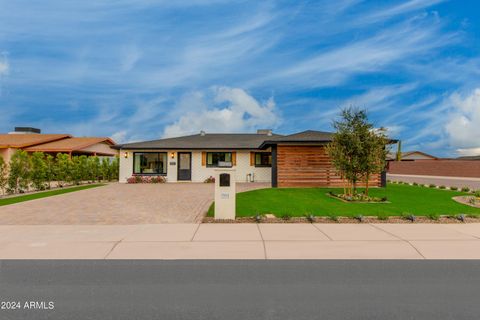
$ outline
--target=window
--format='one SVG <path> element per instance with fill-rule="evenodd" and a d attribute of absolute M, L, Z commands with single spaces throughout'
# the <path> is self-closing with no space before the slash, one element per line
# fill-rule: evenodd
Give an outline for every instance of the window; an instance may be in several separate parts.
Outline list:
<path fill-rule="evenodd" d="M 138 174 L 165 175 L 167 172 L 167 152 L 135 152 L 134 155 L 134 169 L 133 173 Z"/>
<path fill-rule="evenodd" d="M 272 161 L 272 156 L 270 152 L 259 152 L 255 153 L 255 166 L 258 167 L 271 167 Z"/>
<path fill-rule="evenodd" d="M 232 153 L 230 152 L 207 152 L 207 167 L 232 167 Z"/>

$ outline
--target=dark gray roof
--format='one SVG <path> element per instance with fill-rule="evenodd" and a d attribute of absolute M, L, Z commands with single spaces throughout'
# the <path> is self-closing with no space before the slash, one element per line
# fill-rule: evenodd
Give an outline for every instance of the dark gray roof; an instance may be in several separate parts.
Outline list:
<path fill-rule="evenodd" d="M 326 132 L 310 130 L 305 131 L 289 135 L 268 138 L 262 143 L 261 148 L 263 148 L 280 143 L 288 143 L 292 142 L 305 143 L 331 142 L 334 134 L 330 132 Z"/>
<path fill-rule="evenodd" d="M 200 134 L 149 141 L 125 144 L 116 146 L 119 149 L 257 149 L 264 141 L 268 139 L 280 137 L 280 135 L 274 134 L 270 135 L 264 134 L 227 134 L 207 133 L 204 135 Z"/>

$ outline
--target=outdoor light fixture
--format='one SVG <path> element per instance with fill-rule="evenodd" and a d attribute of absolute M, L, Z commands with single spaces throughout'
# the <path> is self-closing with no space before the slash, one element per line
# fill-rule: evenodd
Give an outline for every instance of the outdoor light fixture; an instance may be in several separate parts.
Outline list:
<path fill-rule="evenodd" d="M 175 153 L 173 152 L 171 152 L 171 158 L 174 159 L 175 155 Z"/>
<path fill-rule="evenodd" d="M 124 158 L 127 159 L 128 157 L 128 152 L 125 152 L 124 154 Z"/>

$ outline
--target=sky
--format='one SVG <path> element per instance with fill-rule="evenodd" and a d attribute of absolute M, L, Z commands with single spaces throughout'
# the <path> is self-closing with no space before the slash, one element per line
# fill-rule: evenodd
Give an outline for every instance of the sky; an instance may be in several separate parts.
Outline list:
<path fill-rule="evenodd" d="M 360 0 L 272 1 L 201 0 L 181 1 L 159 0 L 98 0 L 94 1 L 34 0 L 0 0 L 0 132 L 9 132 L 16 126 L 40 127 L 44 133 L 68 133 L 78 136 L 109 136 L 120 143 L 207 132 L 254 132 L 258 129 L 271 128 L 277 133 L 287 134 L 310 129 L 328 131 L 342 108 L 352 106 L 366 109 L 374 126 L 387 128 L 391 137 L 402 140 L 403 150 L 419 150 L 439 156 L 451 157 L 480 154 L 480 2 L 455 0 L 364 1 Z"/>

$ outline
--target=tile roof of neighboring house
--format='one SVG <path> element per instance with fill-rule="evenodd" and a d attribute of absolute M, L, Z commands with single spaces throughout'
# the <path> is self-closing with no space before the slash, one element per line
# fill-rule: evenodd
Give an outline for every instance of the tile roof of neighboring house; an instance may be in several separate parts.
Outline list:
<path fill-rule="evenodd" d="M 463 156 L 456 158 L 459 160 L 480 160 L 480 155 L 476 156 Z"/>
<path fill-rule="evenodd" d="M 71 137 L 71 135 L 65 134 L 0 134 L 0 148 L 23 148 L 40 144 L 59 140 Z"/>
<path fill-rule="evenodd" d="M 418 154 L 428 157 L 432 159 L 436 159 L 438 158 L 434 156 L 420 151 L 408 151 L 406 152 L 402 152 L 401 154 L 401 158 L 405 158 L 411 155 Z M 396 152 L 391 152 L 387 155 L 387 159 L 391 159 L 392 160 L 396 159 Z"/>
<path fill-rule="evenodd" d="M 267 139 L 278 137 L 280 136 L 275 134 L 270 135 L 264 134 L 234 134 L 206 133 L 179 137 L 162 139 L 150 141 L 123 144 L 115 147 L 121 149 L 256 149 Z"/>
<path fill-rule="evenodd" d="M 71 137 L 73 138 L 64 139 L 30 147 L 24 149 L 27 151 L 33 152 L 37 151 L 42 152 L 68 152 L 79 151 L 83 149 L 87 148 L 95 144 L 104 142 L 112 146 L 115 145 L 114 141 L 109 138 L 105 137 Z"/>

